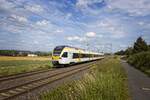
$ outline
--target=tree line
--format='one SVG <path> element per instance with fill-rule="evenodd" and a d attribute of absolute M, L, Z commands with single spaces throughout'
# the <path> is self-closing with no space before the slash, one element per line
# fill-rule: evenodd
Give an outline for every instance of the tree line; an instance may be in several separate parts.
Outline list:
<path fill-rule="evenodd" d="M 150 51 L 150 45 L 148 45 L 142 37 L 141 37 L 137 38 L 137 39 L 134 44 L 133 47 L 130 47 L 125 50 L 122 50 L 115 53 L 115 54 L 120 55 L 127 55 L 127 56 L 131 55 L 142 52 L 146 51 Z"/>
<path fill-rule="evenodd" d="M 16 50 L 0 50 L 0 56 L 28 56 L 28 54 L 34 54 L 38 56 L 50 56 L 51 54 L 51 52 L 46 52 L 36 51 L 34 52 L 30 51 Z"/>
<path fill-rule="evenodd" d="M 146 41 L 141 38 L 143 37 L 139 37 L 134 44 L 133 47 L 130 47 L 123 51 L 123 50 L 120 51 L 115 54 L 122 55 L 128 55 L 123 57 L 125 58 L 123 59 L 126 59 L 128 63 L 132 65 L 136 68 L 142 71 L 148 75 L 150 76 L 150 45 L 149 45 L 145 42 Z"/>

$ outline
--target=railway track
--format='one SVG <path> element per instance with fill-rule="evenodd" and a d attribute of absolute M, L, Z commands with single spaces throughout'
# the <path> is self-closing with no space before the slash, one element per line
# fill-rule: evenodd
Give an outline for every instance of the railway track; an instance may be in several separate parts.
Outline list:
<path fill-rule="evenodd" d="M 41 70 L 28 72 L 16 74 L 4 76 L 0 76 L 0 82 L 9 80 L 18 78 L 30 76 L 36 74 L 43 73 L 51 71 L 54 71 L 56 69 L 47 69 L 45 70 Z"/>
<path fill-rule="evenodd" d="M 94 63 L 95 61 L 94 62 L 86 63 L 87 64 L 75 65 L 79 67 L 75 67 L 71 68 L 71 66 L 69 70 L 69 68 L 66 70 L 61 71 L 56 73 L 51 74 L 42 78 L 32 80 L 28 82 L 23 83 L 19 85 L 10 87 L 4 89 L 0 89 L 0 100 L 9 100 L 14 98 L 18 96 L 29 92 L 29 91 L 31 92 L 36 89 L 46 85 L 62 79 L 66 77 L 68 77 L 72 75 L 81 71 L 89 69 Z M 3 79 L 3 81 L 9 80 L 10 79 L 14 79 L 20 77 L 18 78 L 23 77 L 25 77 L 25 74 L 22 74 L 22 76 L 16 76 L 15 78 L 15 76 Z M 30 75 L 36 74 L 36 72 L 31 74 L 26 74 L 27 76 Z"/>

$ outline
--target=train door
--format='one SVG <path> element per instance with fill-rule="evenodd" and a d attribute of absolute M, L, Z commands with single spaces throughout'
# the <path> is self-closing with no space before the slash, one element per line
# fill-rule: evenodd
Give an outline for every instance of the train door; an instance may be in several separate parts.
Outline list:
<path fill-rule="evenodd" d="M 73 62 L 73 53 L 72 52 L 68 52 L 68 59 L 70 63 Z"/>
<path fill-rule="evenodd" d="M 69 64 L 70 63 L 68 57 L 69 57 L 69 53 L 67 52 L 63 52 L 62 56 L 62 60 L 61 60 L 63 64 Z"/>
<path fill-rule="evenodd" d="M 80 55 L 78 55 L 79 59 L 78 57 L 78 62 L 81 62 L 81 53 L 80 50 L 78 54 Z"/>

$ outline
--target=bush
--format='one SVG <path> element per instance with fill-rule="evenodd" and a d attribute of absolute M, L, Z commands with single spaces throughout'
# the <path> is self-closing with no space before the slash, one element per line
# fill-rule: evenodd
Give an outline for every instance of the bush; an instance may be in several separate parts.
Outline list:
<path fill-rule="evenodd" d="M 146 51 L 148 52 L 143 52 L 132 55 L 129 57 L 128 62 L 132 65 L 139 69 L 144 70 L 142 71 L 149 70 L 150 70 L 150 52 Z"/>

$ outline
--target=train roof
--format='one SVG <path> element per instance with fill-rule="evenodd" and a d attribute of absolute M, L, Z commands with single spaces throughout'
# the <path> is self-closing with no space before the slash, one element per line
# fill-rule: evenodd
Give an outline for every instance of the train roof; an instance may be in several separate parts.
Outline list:
<path fill-rule="evenodd" d="M 55 47 L 66 48 L 64 47 L 73 48 L 79 50 L 86 50 L 84 49 L 78 48 L 66 45 L 59 45 L 61 46 L 57 46 Z"/>
<path fill-rule="evenodd" d="M 71 48 L 78 50 L 82 50 L 85 54 L 86 53 L 99 54 L 103 54 L 104 53 L 100 53 L 89 51 L 88 51 L 84 49 L 74 47 L 66 45 L 61 45 L 59 46 L 54 47 L 57 48 L 62 48 L 62 49 L 66 47 Z"/>

